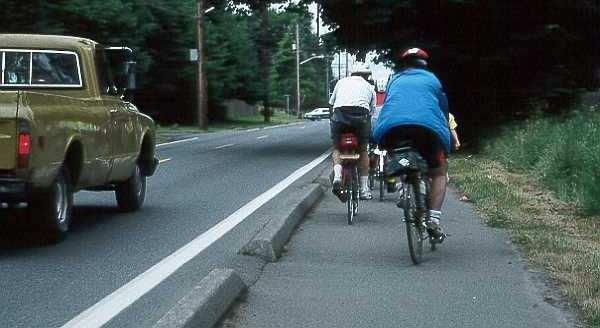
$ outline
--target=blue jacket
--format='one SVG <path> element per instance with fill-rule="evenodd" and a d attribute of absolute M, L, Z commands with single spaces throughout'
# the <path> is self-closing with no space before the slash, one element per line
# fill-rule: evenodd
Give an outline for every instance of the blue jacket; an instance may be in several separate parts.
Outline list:
<path fill-rule="evenodd" d="M 426 70 L 420 69 L 410 69 L 396 74 L 390 79 L 386 91 L 386 97 L 373 132 L 373 136 L 376 142 L 380 143 L 387 132 L 396 127 L 406 125 L 414 125 L 421 126 L 430 130 L 436 134 L 448 153 L 450 153 L 451 138 L 448 123 L 448 101 L 440 82 L 434 74 Z"/>

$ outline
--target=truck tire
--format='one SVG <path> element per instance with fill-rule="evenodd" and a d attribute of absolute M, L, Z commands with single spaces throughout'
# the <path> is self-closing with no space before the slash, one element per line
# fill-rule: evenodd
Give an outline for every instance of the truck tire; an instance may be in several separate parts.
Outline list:
<path fill-rule="evenodd" d="M 63 166 L 59 172 L 54 181 L 50 187 L 35 194 L 32 206 L 30 212 L 35 219 L 40 223 L 47 237 L 49 242 L 58 242 L 65 238 L 69 228 L 73 207 L 73 192 L 71 184 L 69 171 Z"/>
<path fill-rule="evenodd" d="M 146 191 L 146 178 L 142 173 L 138 162 L 135 167 L 131 177 L 124 182 L 117 185 L 115 191 L 116 198 L 119 208 L 124 211 L 131 212 L 140 209 L 144 203 Z"/>

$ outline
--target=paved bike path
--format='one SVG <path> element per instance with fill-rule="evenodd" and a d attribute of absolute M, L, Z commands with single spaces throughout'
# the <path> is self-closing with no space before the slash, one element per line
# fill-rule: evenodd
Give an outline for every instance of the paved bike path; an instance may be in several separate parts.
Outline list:
<path fill-rule="evenodd" d="M 246 300 L 233 310 L 223 327 L 425 327 L 429 328 L 468 327 L 573 327 L 573 316 L 548 303 L 544 299 L 555 299 L 535 275 L 527 269 L 502 230 L 485 227 L 469 205 L 457 200 L 456 194 L 449 192 L 444 209 L 446 231 L 452 234 L 436 252 L 424 251 L 424 263 L 416 267 L 410 261 L 404 227 L 390 193 L 382 204 L 377 200 L 362 202 L 357 222 L 352 226 L 346 225 L 345 206 L 329 193 L 300 227 L 290 242 L 288 251 L 279 262 L 267 265 L 260 279 L 250 289 Z"/>

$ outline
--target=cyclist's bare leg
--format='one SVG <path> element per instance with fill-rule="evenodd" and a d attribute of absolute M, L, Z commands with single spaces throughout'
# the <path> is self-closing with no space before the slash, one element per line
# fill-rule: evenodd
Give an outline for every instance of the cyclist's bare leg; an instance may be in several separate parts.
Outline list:
<path fill-rule="evenodd" d="M 445 197 L 447 182 L 446 174 L 448 165 L 446 160 L 443 160 L 440 167 L 434 169 L 430 169 L 429 176 L 431 182 L 430 187 L 428 203 L 429 212 L 428 227 L 433 233 L 435 242 L 440 243 L 444 240 L 445 236 L 440 224 L 441 214 L 441 210 Z"/>
<path fill-rule="evenodd" d="M 368 176 L 369 174 L 369 161 L 368 152 L 369 151 L 365 150 L 360 152 L 360 162 L 359 164 L 360 176 Z"/>
<path fill-rule="evenodd" d="M 441 211 L 444 200 L 447 187 L 447 172 L 448 162 L 443 160 L 440 167 L 433 169 L 429 169 L 429 176 L 431 181 L 428 204 L 430 210 Z"/>
<path fill-rule="evenodd" d="M 369 161 L 368 152 L 366 149 L 361 151 L 360 156 L 359 168 L 360 182 L 361 183 L 360 190 L 360 198 L 366 200 L 372 199 L 372 195 L 368 184 L 369 166 Z"/>
<path fill-rule="evenodd" d="M 341 188 L 342 165 L 341 164 L 342 162 L 340 156 L 340 152 L 334 143 L 332 154 L 333 170 L 332 192 L 338 196 L 340 196 Z"/>
<path fill-rule="evenodd" d="M 332 157 L 333 165 L 341 165 L 340 152 L 335 145 L 334 145 L 332 153 Z"/>

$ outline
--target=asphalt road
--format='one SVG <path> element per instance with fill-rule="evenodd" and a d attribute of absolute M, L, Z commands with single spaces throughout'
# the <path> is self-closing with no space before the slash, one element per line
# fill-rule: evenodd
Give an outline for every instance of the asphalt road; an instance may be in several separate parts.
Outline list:
<path fill-rule="evenodd" d="M 56 245 L 39 244 L 36 234 L 26 230 L 27 224 L 18 221 L 23 218 L 5 217 L 0 224 L 0 327 L 14 327 L 41 328 L 60 327 L 215 225 L 298 169 L 324 153 L 330 146 L 327 121 L 292 126 L 243 132 L 229 132 L 201 135 L 194 140 L 160 147 L 157 154 L 164 162 L 149 181 L 146 202 L 142 210 L 136 213 L 119 213 L 112 193 L 81 192 L 76 195 L 74 219 L 70 235 L 64 242 Z M 263 264 L 252 257 L 239 256 L 237 252 L 261 226 L 260 219 L 244 221 L 126 309 L 107 323 L 106 327 L 150 327 L 194 285 L 214 268 L 231 267 L 239 271 L 246 280 L 256 279 Z"/>
<path fill-rule="evenodd" d="M 325 198 L 298 229 L 288 245 L 288 251 L 279 262 L 267 265 L 258 281 L 251 288 L 244 302 L 234 309 L 222 326 L 227 328 L 314 327 L 349 327 L 482 328 L 554 328 L 575 326 L 574 317 L 561 308 L 555 291 L 545 285 L 543 277 L 529 270 L 511 244 L 504 230 L 487 228 L 468 204 L 458 201 L 458 194 L 449 191 L 444 208 L 444 224 L 446 231 L 452 235 L 435 252 L 423 251 L 424 262 L 415 267 L 410 260 L 404 225 L 392 195 L 388 194 L 385 202 L 374 201 L 362 202 L 357 222 L 352 226 L 346 225 L 346 207 L 328 191 Z"/>

